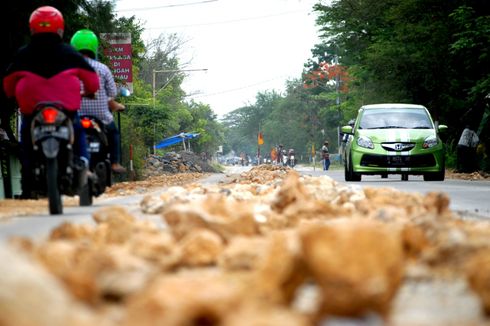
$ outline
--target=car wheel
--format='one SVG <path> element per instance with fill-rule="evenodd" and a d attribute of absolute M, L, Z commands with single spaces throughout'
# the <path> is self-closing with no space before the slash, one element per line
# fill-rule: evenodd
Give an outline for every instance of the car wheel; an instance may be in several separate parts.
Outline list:
<path fill-rule="evenodd" d="M 438 172 L 425 174 L 424 177 L 424 181 L 444 181 L 445 177 L 445 169 L 442 169 L 444 170 Z"/>
<path fill-rule="evenodd" d="M 349 166 L 347 169 L 347 164 L 345 164 L 345 181 L 361 181 L 361 174 L 359 173 L 355 173 L 353 170 L 352 160 L 350 156 L 349 161 Z"/>
<path fill-rule="evenodd" d="M 349 170 L 348 169 L 347 162 L 344 162 L 344 177 L 345 181 L 352 181 L 351 179 L 351 175 Z"/>

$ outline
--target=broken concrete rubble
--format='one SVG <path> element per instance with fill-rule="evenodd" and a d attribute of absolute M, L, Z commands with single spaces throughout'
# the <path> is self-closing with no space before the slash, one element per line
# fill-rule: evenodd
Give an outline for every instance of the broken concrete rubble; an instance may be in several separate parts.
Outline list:
<path fill-rule="evenodd" d="M 141 211 L 161 215 L 161 221 L 166 227 L 138 219 L 122 208 L 114 207 L 101 210 L 94 214 L 95 225 L 88 226 L 66 223 L 54 230 L 46 241 L 35 243 L 26 239 L 16 239 L 14 244 L 60 284 L 54 291 L 62 291 L 66 298 L 89 306 L 85 312 L 99 325 L 251 325 L 255 323 L 262 325 L 327 325 L 329 320 L 373 321 L 375 325 L 447 325 L 451 323 L 436 323 L 428 315 L 425 323 L 409 314 L 399 315 L 419 282 L 428 287 L 433 283 L 458 284 L 454 296 L 472 297 L 488 309 L 488 253 L 490 249 L 490 224 L 480 221 L 461 220 L 450 210 L 447 196 L 437 193 L 425 195 L 399 192 L 392 189 L 351 188 L 326 177 L 317 178 L 300 176 L 290 169 L 281 167 L 260 166 L 219 185 L 183 185 L 167 188 L 164 193 L 146 197 L 140 204 Z M 472 306 L 467 320 L 482 324 L 489 321 Z M 0 299 L 0 315 L 14 325 L 21 320 L 18 314 L 6 316 Z M 12 291 L 8 286 L 1 291 Z"/>

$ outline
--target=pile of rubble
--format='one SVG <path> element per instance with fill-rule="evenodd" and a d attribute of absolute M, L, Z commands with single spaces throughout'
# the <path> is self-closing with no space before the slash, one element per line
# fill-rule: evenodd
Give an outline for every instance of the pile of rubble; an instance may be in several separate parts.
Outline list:
<path fill-rule="evenodd" d="M 174 152 L 168 152 L 163 155 L 151 155 L 146 159 L 144 169 L 145 170 L 144 175 L 146 177 L 156 176 L 164 174 L 169 174 L 193 172 L 219 172 L 206 161 L 201 159 L 197 154 L 191 152 L 183 151 L 178 153 Z"/>
<path fill-rule="evenodd" d="M 490 180 L 490 173 L 489 173 L 482 171 L 477 171 L 470 173 L 460 173 L 453 170 L 447 170 L 446 173 L 446 178 L 451 179 L 472 180 L 470 181 L 483 180 Z"/>
<path fill-rule="evenodd" d="M 104 197 L 119 196 L 123 196 L 146 193 L 152 190 L 167 187 L 184 185 L 190 183 L 195 182 L 209 175 L 205 173 L 190 172 L 186 173 L 166 174 L 162 175 L 150 176 L 143 180 L 137 181 L 121 182 L 113 184 L 103 195 Z"/>
<path fill-rule="evenodd" d="M 247 325 L 286 326 L 329 325 L 334 318 L 357 318 L 348 324 L 379 325 L 445 325 L 430 322 L 430 315 L 421 323 L 397 316 L 395 306 L 398 294 L 411 282 L 420 286 L 426 281 L 464 282 L 466 287 L 453 295 L 459 296 L 471 291 L 481 304 L 482 311 L 474 325 L 486 323 L 484 312 L 490 313 L 490 223 L 459 219 L 449 208 L 449 198 L 441 193 L 418 194 L 401 192 L 388 188 L 353 188 L 338 183 L 327 176 L 316 177 L 300 176 L 291 169 L 260 166 L 227 183 L 216 185 L 187 185 L 170 187 L 164 193 L 145 197 L 140 205 L 144 213 L 161 214 L 160 223 L 136 218 L 120 207 L 105 208 L 93 214 L 94 224 L 66 223 L 53 230 L 47 240 L 37 243 L 25 238 L 18 238 L 11 242 L 15 249 L 0 248 L 0 325 L 93 325 L 110 326 L 157 325 L 180 326 L 190 325 L 235 326 Z M 469 325 L 462 321 L 451 325 Z M 429 311 L 438 315 L 445 311 Z"/>

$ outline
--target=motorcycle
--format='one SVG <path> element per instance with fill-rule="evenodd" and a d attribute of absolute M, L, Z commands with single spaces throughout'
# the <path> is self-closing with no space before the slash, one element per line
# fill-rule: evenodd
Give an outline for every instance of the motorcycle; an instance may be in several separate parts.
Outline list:
<path fill-rule="evenodd" d="M 74 133 L 73 124 L 70 118 L 64 111 L 63 107 L 57 103 L 43 102 L 37 105 L 31 124 L 31 138 L 33 146 L 33 150 L 32 167 L 34 180 L 33 181 L 34 189 L 32 189 L 34 196 L 48 196 L 50 214 L 62 214 L 63 210 L 61 195 L 63 194 L 71 196 L 78 194 L 81 188 L 86 182 L 86 168 L 84 162 L 73 154 Z"/>
<path fill-rule="evenodd" d="M 109 139 L 108 138 L 105 124 L 96 117 L 89 115 L 83 115 L 81 118 L 81 124 L 85 131 L 87 143 L 87 148 L 90 155 L 89 170 L 91 171 L 91 175 L 87 182 L 82 188 L 80 194 L 80 206 L 88 206 L 92 205 L 94 196 L 97 197 L 104 193 L 107 187 L 112 186 L 112 173 L 110 157 Z M 130 96 L 130 91 L 126 88 L 122 87 L 118 89 L 118 94 L 123 97 Z M 119 110 L 117 111 L 118 117 L 118 121 L 120 122 Z"/>
<path fill-rule="evenodd" d="M 285 149 L 283 150 L 282 151 L 282 156 L 281 154 L 282 164 L 283 166 L 287 166 L 288 164 L 288 156 Z"/>
<path fill-rule="evenodd" d="M 294 149 L 289 149 L 288 154 L 288 156 L 287 165 L 293 168 L 296 164 Z"/>
<path fill-rule="evenodd" d="M 112 173 L 111 168 L 109 144 L 104 124 L 100 120 L 93 116 L 85 115 L 81 117 L 81 124 L 85 131 L 86 135 L 88 152 L 90 153 L 90 159 L 89 168 L 93 175 L 88 180 L 88 181 L 81 190 L 80 195 L 80 206 L 88 206 L 92 205 L 94 196 L 97 197 L 103 193 L 106 189 L 112 185 Z"/>

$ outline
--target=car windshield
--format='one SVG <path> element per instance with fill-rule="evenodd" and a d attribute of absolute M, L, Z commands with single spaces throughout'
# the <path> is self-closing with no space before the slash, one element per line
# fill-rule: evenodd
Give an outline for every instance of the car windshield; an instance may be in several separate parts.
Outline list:
<path fill-rule="evenodd" d="M 390 129 L 394 128 L 411 129 L 433 129 L 432 123 L 427 113 L 424 109 L 418 109 L 408 108 L 406 109 L 370 109 L 364 111 L 359 125 L 359 129 Z"/>

